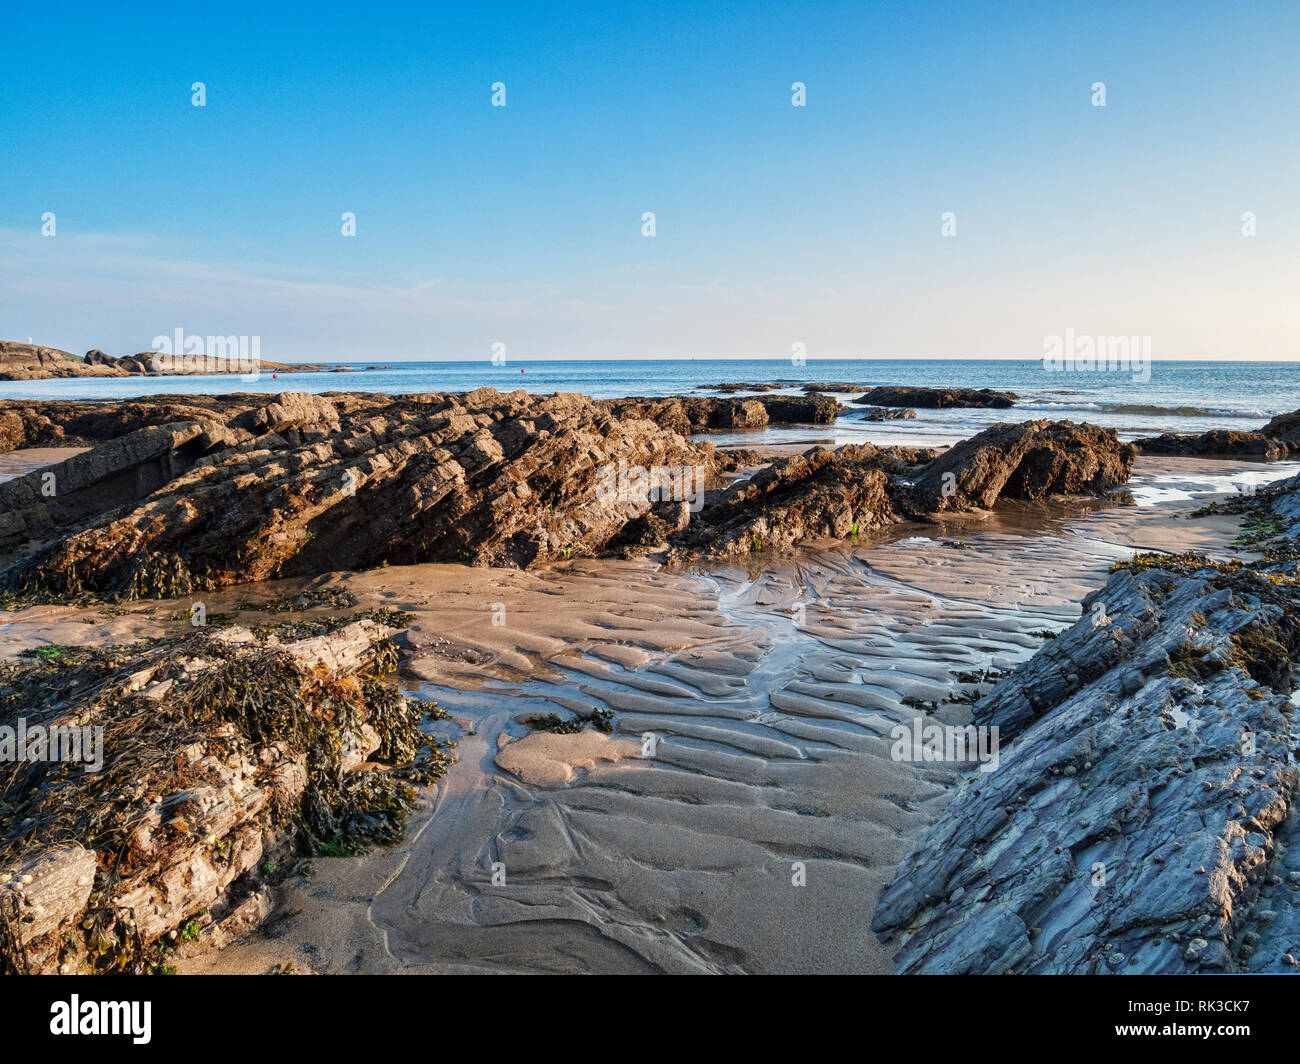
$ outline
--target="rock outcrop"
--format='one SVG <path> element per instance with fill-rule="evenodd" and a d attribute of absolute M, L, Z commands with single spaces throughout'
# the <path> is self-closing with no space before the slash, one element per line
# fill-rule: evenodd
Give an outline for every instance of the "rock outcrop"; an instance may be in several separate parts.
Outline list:
<path fill-rule="evenodd" d="M 994 391 L 989 389 L 917 387 L 901 386 L 878 386 L 852 402 L 872 406 L 929 408 L 976 407 L 1007 408 L 1013 406 L 1018 397 L 1014 393 Z"/>
<path fill-rule="evenodd" d="M 974 705 L 972 727 L 997 728 L 1001 746 L 995 771 L 973 773 L 906 860 L 882 896 L 873 926 L 878 933 L 898 936 L 897 971 L 904 973 L 1173 973 L 1207 971 L 1295 971 L 1300 947 L 1300 833 L 1295 803 L 1299 779 L 1291 662 L 1300 646 L 1300 609 L 1295 522 L 1300 509 L 1300 478 L 1260 494 L 1259 508 L 1291 526 L 1255 564 L 1150 555 L 1119 565 L 1104 587 L 1083 601 L 1083 617 Z"/>
<path fill-rule="evenodd" d="M 186 421 L 212 420 L 221 422 L 264 403 L 266 397 L 252 394 L 232 394 L 219 396 L 178 396 L 156 395 L 115 403 L 61 400 L 0 400 L 0 451 L 34 447 L 92 447 L 101 442 L 115 439 L 138 429 Z"/>
<path fill-rule="evenodd" d="M 929 449 L 848 445 L 835 450 L 819 448 L 775 461 L 749 479 L 735 483 L 692 518 L 690 525 L 672 538 L 675 558 L 684 559 L 697 554 L 723 556 L 772 549 L 787 549 L 813 537 L 842 538 L 902 520 L 920 519 L 942 512 L 992 508 L 1000 498 L 1035 500 L 1056 494 L 1103 495 L 1128 480 L 1135 455 L 1133 446 L 1119 442 L 1113 431 L 1067 422 L 1034 422 L 996 425 L 942 453 Z"/>
<path fill-rule="evenodd" d="M 87 364 L 70 353 L 43 346 L 9 341 L 0 341 L 0 380 L 30 380 L 73 377 L 116 376 L 122 374 L 107 372 L 101 367 Z"/>
<path fill-rule="evenodd" d="M 1137 440 L 1136 444 L 1143 454 L 1206 457 L 1239 457 L 1262 461 L 1278 461 L 1286 458 L 1289 452 L 1287 445 L 1260 432 L 1245 432 L 1234 430 L 1212 430 L 1198 435 L 1166 434 Z"/>
<path fill-rule="evenodd" d="M 673 540 L 675 558 L 682 559 L 698 555 L 725 556 L 792 547 L 805 540 L 819 537 L 841 539 L 900 520 L 895 504 L 900 492 L 896 478 L 934 453 L 862 444 L 845 446 L 837 450 L 819 448 L 778 460 L 747 479 L 732 484 L 717 500 L 711 503 Z"/>
<path fill-rule="evenodd" d="M 146 352 L 120 357 L 111 356 L 98 349 L 93 349 L 80 358 L 70 353 L 47 347 L 11 341 L 0 341 L 0 380 L 28 380 L 73 377 L 117 377 L 165 375 L 156 366 L 154 352 Z M 337 368 L 321 364 L 290 364 L 260 360 L 256 364 L 260 371 L 277 373 L 327 371 Z M 243 372 L 237 365 L 232 368 L 221 365 L 214 368 L 200 368 L 182 363 L 164 372 L 168 374 L 198 375 Z"/>
<path fill-rule="evenodd" d="M 1039 420 L 1019 423 L 1001 423 L 953 446 L 923 470 L 911 491 L 912 506 L 921 513 L 991 507 L 1000 496 L 1034 500 L 1052 494 L 1084 494 L 1101 495 L 1128 481 L 1137 452 L 1131 444 L 1120 442 L 1114 431 L 1090 425 Z"/>
<path fill-rule="evenodd" d="M 1205 457 L 1216 458 L 1241 458 L 1264 461 L 1280 461 L 1300 452 L 1300 411 L 1277 415 L 1257 431 L 1225 430 L 1218 429 L 1199 434 L 1165 434 L 1139 439 L 1137 444 L 1143 454 Z"/>
<path fill-rule="evenodd" d="M 747 398 L 724 398 L 691 396 L 671 397 L 636 397 L 599 401 L 601 405 L 617 417 L 647 420 L 683 435 L 691 435 L 715 431 L 760 428 L 769 423 L 785 424 L 802 423 L 824 424 L 834 422 L 840 406 L 832 396 L 814 394 L 805 396 L 782 395 Z"/>
<path fill-rule="evenodd" d="M 16 550 L 32 539 L 48 541 L 0 575 L 0 585 L 14 593 L 57 598 L 89 593 L 122 597 L 178 595 L 200 588 L 382 564 L 437 560 L 520 567 L 543 561 L 601 552 L 614 537 L 675 486 L 695 496 L 716 467 L 715 451 L 648 422 L 619 418 L 583 396 L 541 397 L 484 389 L 463 395 L 375 397 L 281 395 L 268 405 L 241 408 L 233 415 L 141 429 L 61 463 L 0 485 L 0 550 Z M 652 486 L 637 471 L 668 478 Z"/>
<path fill-rule="evenodd" d="M 1260 433 L 1268 438 L 1276 440 L 1279 444 L 1286 445 L 1291 452 L 1300 451 L 1300 410 L 1277 415 L 1261 428 Z"/>
<path fill-rule="evenodd" d="M 272 863 L 301 852 L 350 852 L 397 838 L 414 796 L 408 781 L 432 783 L 451 761 L 447 746 L 423 735 L 419 725 L 436 706 L 408 700 L 383 678 L 397 663 L 389 628 L 363 617 L 321 624 L 325 631 L 302 638 L 273 626 L 259 632 L 231 627 L 180 639 L 113 648 L 45 647 L 14 663 L 0 664 L 0 743 L 25 744 L 0 762 L 0 970 L 24 972 L 149 971 L 162 963 L 161 948 L 240 931 L 267 912 L 262 884 Z M 55 760 L 50 746 L 35 748 L 38 727 L 46 743 L 73 750 L 64 736 L 78 736 L 77 757 Z"/>
<path fill-rule="evenodd" d="M 670 413 L 682 411 L 680 401 L 600 403 L 573 394 L 542 397 L 483 389 L 463 395 L 390 396 L 280 394 L 271 402 L 246 396 L 193 405 L 189 396 L 169 404 L 127 404 L 116 418 L 75 409 L 59 414 L 27 410 L 20 419 L 23 432 L 106 435 L 115 425 L 126 432 L 65 461 L 0 484 L 0 551 L 22 553 L 0 576 L 0 588 L 20 601 L 174 596 L 237 583 L 385 564 L 443 561 L 524 568 L 544 561 L 672 545 L 678 556 L 790 547 L 810 537 L 842 537 L 899 519 L 994 505 L 999 497 L 1035 499 L 1050 493 L 1104 493 L 1127 478 L 1133 451 L 1105 430 L 1054 421 L 995 426 L 947 452 L 862 445 L 783 458 L 714 499 L 716 474 L 736 469 L 739 459 L 681 437 Z M 765 413 L 757 401 L 722 400 L 712 409 L 737 423 Z M 185 413 L 194 419 L 132 429 L 154 414 Z"/>

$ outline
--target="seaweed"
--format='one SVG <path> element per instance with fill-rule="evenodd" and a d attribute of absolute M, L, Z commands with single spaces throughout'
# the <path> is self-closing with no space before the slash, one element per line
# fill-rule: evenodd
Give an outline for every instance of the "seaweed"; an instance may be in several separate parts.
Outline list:
<path fill-rule="evenodd" d="M 79 564 L 84 558 L 65 542 L 40 552 L 0 573 L 0 608 L 11 612 L 40 604 L 91 605 L 178 597 L 213 588 L 215 583 L 205 574 L 196 573 L 184 557 L 175 553 L 145 551 L 135 556 L 121 578 L 109 587 L 84 583 Z"/>
<path fill-rule="evenodd" d="M 356 674 L 304 667 L 282 646 L 233 640 L 202 630 L 184 638 L 170 637 L 111 647 L 44 646 L 0 664 L 0 723 L 22 717 L 31 724 L 73 723 L 103 727 L 104 764 L 97 774 L 63 761 L 0 762 L 0 863 L 8 864 L 72 842 L 95 851 L 100 862 L 89 906 L 60 952 L 98 970 L 150 970 L 157 960 L 141 941 L 130 914 L 114 911 L 106 902 L 116 884 L 155 866 L 158 848 L 195 846 L 197 826 L 188 804 L 195 788 L 224 785 L 221 766 L 238 763 L 252 766 L 273 796 L 262 827 L 273 843 L 317 854 L 355 854 L 399 840 L 419 786 L 437 781 L 455 761 L 453 741 L 438 741 L 421 730 L 425 719 L 446 717 L 439 705 L 404 696 L 388 679 L 397 667 L 398 649 L 390 638 L 372 639 L 366 666 Z M 3 907 L 6 894 L 0 894 L 0 965 L 18 972 L 28 966 L 21 938 Z M 293 761 L 304 765 L 307 785 L 299 792 L 276 787 L 275 771 Z M 151 698 L 140 691 L 140 679 L 171 684 L 165 697 Z M 353 768 L 358 749 L 377 740 L 371 764 Z M 218 855 L 230 850 L 230 838 L 207 839 Z M 153 840 L 140 851 L 140 828 Z"/>
<path fill-rule="evenodd" d="M 237 605 L 235 609 L 274 613 L 290 612 L 318 608 L 346 609 L 355 606 L 356 600 L 352 593 L 341 587 L 318 587 L 305 590 L 297 595 L 279 598 L 260 603 L 246 601 Z"/>
<path fill-rule="evenodd" d="M 550 732 L 556 734 L 576 734 L 586 726 L 606 734 L 613 732 L 614 713 L 610 710 L 593 706 L 590 717 L 577 717 L 563 718 L 554 713 L 541 714 L 530 718 L 527 722 L 534 730 Z"/>

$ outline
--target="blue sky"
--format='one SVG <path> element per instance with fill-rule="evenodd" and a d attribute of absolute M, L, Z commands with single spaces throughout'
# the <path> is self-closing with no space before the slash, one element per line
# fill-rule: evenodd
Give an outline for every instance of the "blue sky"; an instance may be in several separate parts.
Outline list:
<path fill-rule="evenodd" d="M 2 23 L 9 73 L 0 83 L 0 337 L 127 354 L 172 331 L 259 335 L 267 359 L 484 359 L 502 341 L 512 359 L 576 357 L 785 356 L 800 342 L 811 356 L 1026 356 L 1062 332 L 1151 335 L 1155 358 L 1300 358 L 1300 65 L 1294 60 L 1300 11 L 1295 4 L 654 4 L 394 4 L 379 1 L 268 14 L 254 3 L 9 6 Z M 807 84 L 807 107 L 791 107 L 792 82 Z M 356 212 L 357 236 L 340 235 L 342 212 Z M 956 236 L 940 236 L 942 212 L 956 212 Z M 1091 106 L 1093 82 L 1106 82 L 1107 107 Z M 192 82 L 206 83 L 207 106 L 191 106 Z M 505 83 L 507 107 L 491 107 L 492 83 Z M 642 212 L 656 212 L 656 236 L 641 236 Z M 40 235 L 45 211 L 56 213 L 56 236 Z M 1256 214 L 1257 236 L 1240 234 L 1245 211 Z"/>

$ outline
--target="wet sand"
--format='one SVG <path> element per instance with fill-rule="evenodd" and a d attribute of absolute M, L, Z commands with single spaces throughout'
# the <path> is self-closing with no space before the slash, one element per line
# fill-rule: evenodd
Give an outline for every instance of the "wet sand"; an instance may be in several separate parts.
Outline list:
<path fill-rule="evenodd" d="M 0 453 L 0 482 L 14 479 L 36 469 L 63 461 L 88 449 L 77 447 L 51 448 L 26 448 Z"/>
<path fill-rule="evenodd" d="M 1006 669 L 1030 657 L 1048 632 L 1073 623 L 1082 597 L 1103 582 L 1110 564 L 1138 549 L 1223 551 L 1239 526 L 1236 518 L 1186 519 L 1206 498 L 1189 501 L 1178 488 L 1253 472 L 1262 483 L 1294 468 L 1162 458 L 1140 461 L 1131 491 L 1154 505 L 1125 505 L 1122 498 L 1000 507 L 996 513 L 893 528 L 869 541 L 810 545 L 788 558 L 752 557 L 748 568 L 708 565 L 674 573 L 647 561 L 584 560 L 530 572 L 429 565 L 337 574 L 310 583 L 350 589 L 359 609 L 380 605 L 414 611 L 402 684 L 447 706 L 454 720 L 436 726 L 459 739 L 459 761 L 413 816 L 403 843 L 360 859 L 317 858 L 281 886 L 277 917 L 263 930 L 222 950 L 177 958 L 182 972 L 266 972 L 276 964 L 323 972 L 888 972 L 892 950 L 869 931 L 877 897 L 924 826 L 943 808 L 957 777 L 955 766 L 894 762 L 889 729 L 917 718 L 961 724 L 969 705 L 950 700 L 984 691 L 956 674 Z M 135 604 L 122 613 L 45 606 L 0 618 L 0 654 L 43 643 L 109 643 L 184 625 L 188 602 Z M 538 736 L 519 719 L 538 712 L 589 712 L 594 706 L 615 712 L 614 735 Z M 210 615 L 256 597 L 286 596 L 309 582 L 279 581 L 204 597 Z"/>

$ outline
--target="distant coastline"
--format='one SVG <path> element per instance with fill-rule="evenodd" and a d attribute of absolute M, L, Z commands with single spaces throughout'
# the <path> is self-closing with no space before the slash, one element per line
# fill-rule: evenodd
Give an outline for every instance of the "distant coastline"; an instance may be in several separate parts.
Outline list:
<path fill-rule="evenodd" d="M 294 364 L 257 360 L 244 365 L 237 358 L 209 368 L 176 367 L 163 371 L 156 368 L 154 351 L 116 357 L 94 348 L 81 357 L 59 349 L 28 343 L 0 341 L 0 380 L 11 381 L 93 377 L 110 378 L 184 375 L 189 376 L 210 376 L 257 371 L 281 373 L 302 372 L 358 372 L 357 368 L 338 364 Z"/>

